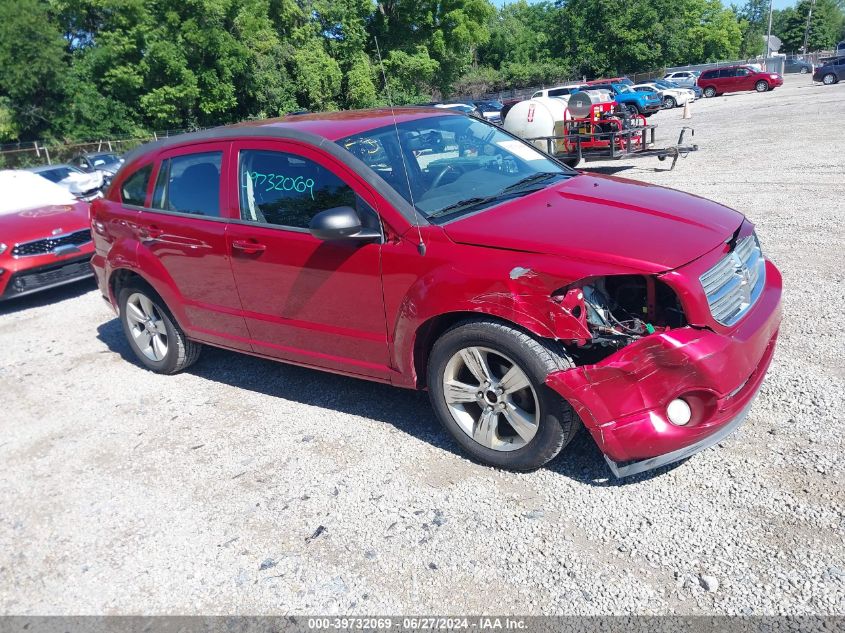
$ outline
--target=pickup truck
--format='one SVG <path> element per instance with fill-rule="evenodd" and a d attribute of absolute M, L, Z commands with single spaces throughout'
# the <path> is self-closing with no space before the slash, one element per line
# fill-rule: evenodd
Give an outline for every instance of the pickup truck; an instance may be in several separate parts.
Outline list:
<path fill-rule="evenodd" d="M 619 82 L 610 82 L 606 83 L 591 83 L 581 88 L 581 90 L 606 90 L 611 92 L 618 103 L 623 108 L 633 115 L 638 114 L 648 117 L 661 109 L 662 105 L 662 101 L 660 97 L 657 93 L 648 93 L 638 92 L 625 83 Z"/>

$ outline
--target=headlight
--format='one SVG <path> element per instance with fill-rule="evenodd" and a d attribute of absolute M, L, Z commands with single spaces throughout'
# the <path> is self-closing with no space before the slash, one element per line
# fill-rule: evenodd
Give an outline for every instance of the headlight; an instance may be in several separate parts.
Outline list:
<path fill-rule="evenodd" d="M 770 77 L 774 79 L 777 79 L 778 77 L 778 75 L 776 74 L 770 74 Z"/>
<path fill-rule="evenodd" d="M 0 243 L 0 254 L 3 254 L 7 249 L 8 248 L 6 244 L 4 243 Z"/>

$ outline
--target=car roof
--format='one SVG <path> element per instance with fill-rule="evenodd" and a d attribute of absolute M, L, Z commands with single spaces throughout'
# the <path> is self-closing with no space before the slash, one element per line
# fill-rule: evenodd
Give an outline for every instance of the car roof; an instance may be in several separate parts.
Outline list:
<path fill-rule="evenodd" d="M 241 137 L 295 139 L 322 146 L 324 140 L 334 142 L 340 139 L 391 125 L 411 121 L 443 116 L 467 116 L 463 113 L 449 108 L 421 107 L 406 107 L 386 108 L 289 115 L 271 119 L 248 121 L 159 139 L 131 150 L 125 157 L 126 164 L 151 151 L 172 147 L 189 146 L 196 143 Z"/>
<path fill-rule="evenodd" d="M 201 143 L 242 138 L 259 138 L 298 141 L 322 148 L 355 171 L 363 175 L 409 222 L 415 223 L 421 220 L 412 206 L 393 188 L 375 174 L 368 174 L 369 168 L 356 157 L 335 142 L 343 138 L 396 124 L 436 117 L 469 117 L 463 113 L 449 108 L 397 107 L 307 114 L 255 121 L 249 121 L 160 139 L 137 147 L 125 155 L 125 161 L 116 178 L 127 169 L 134 169 L 135 160 L 166 149 L 184 147 Z"/>
<path fill-rule="evenodd" d="M 269 136 L 274 136 L 272 129 L 277 128 L 295 130 L 320 136 L 334 142 L 342 138 L 390 125 L 437 116 L 462 116 L 461 113 L 450 112 L 448 108 L 420 107 L 396 107 L 395 109 L 385 108 L 317 113 L 289 116 L 266 120 L 241 123 L 226 127 L 235 129 L 256 128 L 250 135 L 254 136 L 258 130 L 265 129 Z M 463 102 L 446 102 L 455 105 L 469 105 Z M 220 130 L 226 128 L 214 128 Z"/>

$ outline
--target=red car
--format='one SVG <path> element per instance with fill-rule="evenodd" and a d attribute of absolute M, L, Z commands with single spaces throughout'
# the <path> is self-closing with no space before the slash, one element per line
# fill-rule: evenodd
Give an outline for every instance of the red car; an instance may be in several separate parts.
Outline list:
<path fill-rule="evenodd" d="M 0 190 L 3 194 L 0 204 L 0 301 L 74 282 L 94 275 L 89 263 L 94 250 L 89 226 L 88 203 L 78 201 L 65 190 L 42 177 L 30 172 L 6 170 L 0 172 Z"/>
<path fill-rule="evenodd" d="M 759 71 L 749 66 L 733 66 L 703 71 L 699 77 L 697 83 L 702 90 L 705 97 L 712 97 L 726 93 L 746 91 L 766 92 L 782 85 L 783 81 L 781 74 Z"/>
<path fill-rule="evenodd" d="M 470 455 L 487 464 L 518 470 L 534 470 L 557 455 L 583 423 L 620 477 L 679 460 L 720 440 L 743 420 L 771 361 L 780 320 L 781 275 L 762 255 L 752 224 L 736 211 L 698 197 L 642 183 L 575 172 L 516 137 L 482 120 L 442 110 L 415 108 L 318 114 L 226 127 L 158 141 L 130 153 L 105 199 L 93 202 L 94 267 L 101 290 L 115 308 L 132 350 L 143 365 L 159 373 L 174 373 L 194 363 L 205 344 L 412 389 L 428 389 L 436 416 Z"/>

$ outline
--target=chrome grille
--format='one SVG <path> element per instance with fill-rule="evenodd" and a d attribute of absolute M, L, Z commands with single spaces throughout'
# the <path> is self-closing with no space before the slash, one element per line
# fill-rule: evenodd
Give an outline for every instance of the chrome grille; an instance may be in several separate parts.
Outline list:
<path fill-rule="evenodd" d="M 718 322 L 724 325 L 731 325 L 737 322 L 757 300 L 765 283 L 765 262 L 755 234 L 742 239 L 733 251 L 700 277 L 700 281 L 706 295 L 712 316 Z"/>
<path fill-rule="evenodd" d="M 89 229 L 85 229 L 76 232 L 35 240 L 28 242 L 16 244 L 12 250 L 12 257 L 22 257 L 42 255 L 51 252 L 58 247 L 67 246 L 77 246 L 85 244 L 91 241 L 91 234 Z"/>

